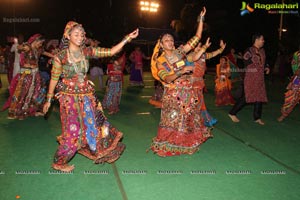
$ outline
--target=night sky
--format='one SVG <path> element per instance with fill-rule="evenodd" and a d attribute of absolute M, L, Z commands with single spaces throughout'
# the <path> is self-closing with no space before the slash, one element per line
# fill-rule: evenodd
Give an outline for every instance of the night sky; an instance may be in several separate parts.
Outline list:
<path fill-rule="evenodd" d="M 170 29 L 170 22 L 174 19 L 180 19 L 180 15 L 181 11 L 186 4 L 195 4 L 191 7 L 186 23 L 190 23 L 190 30 L 194 28 L 195 17 L 199 14 L 202 6 L 206 6 L 207 10 L 206 23 L 206 27 L 203 40 L 208 36 L 212 38 L 213 45 L 219 46 L 219 39 L 224 39 L 229 46 L 233 46 L 239 49 L 244 49 L 251 44 L 251 35 L 256 32 L 260 32 L 264 34 L 266 39 L 266 47 L 271 51 L 278 47 L 278 31 L 280 18 L 280 14 L 269 14 L 264 10 L 256 10 L 252 13 L 244 16 L 240 16 L 240 10 L 243 0 L 159 0 L 160 5 L 159 12 L 155 14 L 147 14 L 139 12 L 138 1 L 134 0 L 114 0 L 82 1 L 80 3 L 70 0 L 0 0 L 1 26 L 1 36 L 0 41 L 2 45 L 6 41 L 6 36 L 11 35 L 23 34 L 26 40 L 31 35 L 35 33 L 42 33 L 46 38 L 50 39 L 54 38 L 61 39 L 65 24 L 70 20 L 75 20 L 83 25 L 86 31 L 88 36 L 99 40 L 103 46 L 109 46 L 118 41 L 127 33 L 138 27 L 162 29 Z M 286 14 L 283 18 L 284 27 L 288 29 L 288 32 L 283 33 L 282 42 L 284 46 L 288 46 L 289 49 L 294 50 L 300 42 L 300 19 L 299 15 Z M 4 21 L 4 18 L 14 18 L 29 18 L 38 19 L 39 22 L 25 23 L 9 23 Z M 265 3 L 281 3 L 281 0 L 248 0 L 247 3 L 253 4 L 254 2 Z M 152 38 L 147 34 L 143 33 L 143 28 L 139 39 L 152 40 L 157 36 L 152 33 Z M 298 2 L 294 0 L 285 0 L 285 3 L 293 3 Z"/>

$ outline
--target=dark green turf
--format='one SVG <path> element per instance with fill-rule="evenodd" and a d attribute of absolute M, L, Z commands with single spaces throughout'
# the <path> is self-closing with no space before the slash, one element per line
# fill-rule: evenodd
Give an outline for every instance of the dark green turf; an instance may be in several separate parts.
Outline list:
<path fill-rule="evenodd" d="M 65 199 L 79 200 L 83 199 L 94 200 L 109 199 L 113 200 L 126 199 L 132 200 L 191 199 L 217 200 L 240 199 L 254 200 L 263 199 L 293 200 L 299 199 L 300 191 L 300 167 L 299 144 L 300 134 L 299 105 L 295 110 L 283 123 L 279 123 L 275 120 L 280 114 L 280 107 L 283 100 L 284 85 L 276 82 L 271 84 L 267 83 L 269 102 L 263 109 L 263 118 L 266 122 L 266 126 L 259 126 L 252 121 L 252 106 L 245 107 L 238 115 L 242 121 L 237 124 L 231 122 L 227 115 L 230 106 L 214 107 L 213 76 L 207 75 L 206 81 L 209 92 L 205 96 L 206 104 L 211 114 L 218 119 L 218 123 L 213 131 L 214 137 L 206 142 L 196 154 L 165 158 L 158 157 L 148 150 L 152 139 L 156 134 L 160 116 L 160 110 L 148 104 L 149 97 L 153 94 L 153 88 L 128 87 L 128 76 L 126 76 L 122 99 L 119 113 L 111 116 L 107 115 L 111 123 L 125 134 L 123 141 L 127 147 L 121 158 L 114 165 L 94 165 L 92 161 L 80 155 L 76 155 L 70 163 L 76 166 L 74 174 L 57 174 L 50 168 L 54 153 L 57 147 L 56 137 L 60 132 L 60 123 L 58 111 L 53 111 L 47 121 L 42 118 L 29 118 L 22 121 L 6 119 L 7 111 L 0 113 L 0 200 L 16 199 L 16 195 L 20 195 L 20 199 L 40 200 Z M 7 96 L 5 81 L 6 77 L 2 75 L 3 88 L 1 90 L 0 103 L 3 104 Z M 16 174 L 16 172 L 27 173 L 31 171 L 36 172 L 40 174 Z M 97 95 L 102 99 L 105 91 L 98 91 Z M 145 80 L 151 80 L 150 73 L 145 73 Z M 147 86 L 152 86 L 153 82 L 146 82 Z M 86 174 L 92 171 L 99 174 Z M 278 174 L 263 174 L 263 172 L 274 173 Z"/>

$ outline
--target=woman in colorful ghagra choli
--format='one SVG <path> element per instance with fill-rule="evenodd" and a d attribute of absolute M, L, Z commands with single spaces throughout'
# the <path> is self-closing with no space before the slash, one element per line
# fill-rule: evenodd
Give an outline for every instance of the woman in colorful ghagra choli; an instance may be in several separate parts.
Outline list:
<path fill-rule="evenodd" d="M 136 46 L 133 52 L 130 54 L 129 59 L 130 59 L 132 63 L 131 65 L 130 76 L 129 81 L 130 79 L 130 85 L 135 86 L 142 86 L 144 85 L 143 76 L 143 59 L 149 60 L 151 58 L 146 56 L 145 56 L 140 47 L 138 46 Z"/>
<path fill-rule="evenodd" d="M 84 47 L 85 33 L 83 28 L 80 24 L 71 21 L 67 23 L 64 33 L 63 41 L 67 45 L 60 45 L 67 47 L 57 54 L 54 60 L 51 75 L 51 79 L 47 96 L 47 101 L 44 106 L 44 113 L 46 113 L 50 107 L 55 87 L 61 74 L 63 74 L 62 83 L 59 93 L 56 95 L 60 103 L 60 109 L 62 129 L 62 134 L 58 137 L 59 145 L 54 157 L 54 162 L 51 166 L 56 170 L 68 172 L 74 169 L 73 165 L 68 165 L 68 163 L 77 152 L 91 159 L 96 163 L 111 163 L 115 161 L 119 158 L 125 147 L 120 141 L 123 134 L 111 125 L 110 125 L 103 113 L 102 107 L 95 94 L 94 90 L 86 76 L 88 69 L 88 64 L 87 59 L 94 57 L 107 57 L 112 56 L 121 50 L 124 45 L 132 39 L 138 37 L 138 29 L 128 35 L 119 43 L 111 48 L 91 47 Z"/>
<path fill-rule="evenodd" d="M 215 96 L 216 94 L 215 104 L 216 106 L 233 105 L 234 105 L 235 102 L 233 97 L 231 94 L 231 87 L 230 72 L 230 68 L 229 59 L 225 56 L 224 56 L 220 58 L 220 62 L 216 67 L 216 71 L 215 90 Z"/>
<path fill-rule="evenodd" d="M 214 51 L 210 52 L 204 52 L 200 57 L 195 63 L 195 64 L 199 65 L 198 67 L 202 75 L 203 78 L 204 77 L 206 69 L 207 69 L 206 62 L 206 60 L 210 59 L 222 53 L 224 50 L 226 46 L 226 45 L 223 40 L 220 40 L 220 48 Z M 210 115 L 207 109 L 204 99 L 203 98 L 203 102 L 201 106 L 201 114 L 204 119 L 205 126 L 209 127 L 213 127 L 217 122 L 217 119 L 216 119 Z M 203 88 L 203 91 L 207 91 L 204 80 L 202 77 L 202 80 L 198 82 L 200 83 Z"/>
<path fill-rule="evenodd" d="M 164 85 L 164 93 L 162 99 L 161 119 L 159 124 L 157 136 L 153 140 L 151 146 L 152 151 L 158 155 L 164 157 L 185 154 L 192 154 L 199 150 L 201 144 L 211 137 L 210 129 L 206 127 L 200 113 L 201 100 L 202 94 L 202 88 L 194 86 L 194 82 L 197 78 L 194 79 L 193 74 L 194 66 L 189 66 L 188 63 L 193 61 L 189 55 L 185 55 L 192 49 L 195 48 L 201 37 L 203 25 L 203 21 L 206 10 L 204 8 L 200 14 L 199 19 L 200 17 L 198 28 L 195 36 L 188 41 L 185 45 L 181 46 L 177 49 L 174 48 L 174 40 L 172 36 L 165 33 L 159 41 L 159 44 L 163 50 L 162 55 L 158 56 L 156 60 L 157 75 Z M 202 50 L 207 48 L 205 45 Z"/>
<path fill-rule="evenodd" d="M 289 84 L 288 84 L 286 93 L 285 94 L 285 98 L 284 103 L 281 109 L 281 111 L 282 115 L 277 119 L 280 123 L 281 122 L 292 112 L 296 105 L 300 103 L 300 47 L 299 45 L 299 50 L 297 51 L 293 54 L 292 65 L 293 74 L 294 74 L 291 79 Z"/>
<path fill-rule="evenodd" d="M 18 46 L 20 53 L 20 71 L 13 79 L 11 83 L 10 90 L 10 96 L 9 98 L 3 107 L 2 110 L 8 109 L 8 119 L 17 119 L 21 120 L 27 117 L 32 116 L 41 116 L 44 114 L 42 112 L 44 100 L 46 95 L 46 88 L 42 81 L 39 71 L 38 67 L 38 63 L 39 57 L 43 54 L 50 57 L 53 57 L 52 54 L 43 51 L 41 47 L 44 41 L 43 37 L 39 34 L 34 34 L 36 35 L 31 36 L 27 42 L 23 44 Z"/>
<path fill-rule="evenodd" d="M 113 59 L 112 63 L 108 64 L 107 72 L 108 76 L 108 81 L 105 95 L 102 102 L 103 109 L 108 109 L 108 114 L 114 114 L 118 112 L 119 111 L 119 107 L 121 100 L 122 91 L 123 79 L 123 71 L 125 67 L 125 53 L 121 56 L 117 57 L 113 58 Z"/>

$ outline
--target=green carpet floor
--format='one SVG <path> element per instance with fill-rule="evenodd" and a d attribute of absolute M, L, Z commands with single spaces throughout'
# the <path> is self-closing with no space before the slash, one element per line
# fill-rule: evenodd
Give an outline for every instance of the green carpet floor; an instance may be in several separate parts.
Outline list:
<path fill-rule="evenodd" d="M 199 199 L 210 200 L 298 200 L 300 195 L 300 131 L 300 110 L 298 105 L 292 114 L 283 123 L 279 123 L 275 120 L 280 114 L 280 108 L 282 103 L 285 84 L 267 80 L 269 103 L 263 106 L 263 118 L 266 122 L 266 126 L 260 126 L 253 122 L 252 117 L 253 106 L 249 105 L 239 113 L 240 123 L 232 123 L 227 115 L 230 106 L 218 107 L 214 105 L 213 75 L 207 75 L 206 80 L 208 91 L 205 95 L 206 104 L 211 115 L 219 120 L 213 131 L 214 138 L 208 140 L 196 154 L 164 158 L 158 157 L 148 150 L 152 139 L 156 134 L 160 116 L 160 110 L 149 105 L 148 101 L 154 90 L 153 83 L 150 73 L 145 73 L 146 88 L 128 86 L 128 76 L 125 76 L 125 84 L 119 114 L 107 116 L 112 124 L 124 133 L 123 141 L 127 147 L 121 158 L 114 164 L 95 165 L 92 161 L 80 155 L 76 155 L 71 161 L 76 167 L 73 173 L 63 174 L 51 169 L 52 159 L 57 147 L 56 137 L 60 132 L 60 120 L 58 111 L 52 111 L 48 121 L 41 117 L 37 118 L 29 118 L 22 121 L 6 119 L 8 111 L 0 112 L 0 200 L 9 200 L 13 199 L 30 200 L 120 200 L 124 199 L 135 200 L 180 200 L 184 199 L 189 200 Z M 0 106 L 4 103 L 8 95 L 6 76 L 1 74 L 3 86 L 0 92 Z M 99 98 L 103 99 L 104 91 L 96 91 Z"/>

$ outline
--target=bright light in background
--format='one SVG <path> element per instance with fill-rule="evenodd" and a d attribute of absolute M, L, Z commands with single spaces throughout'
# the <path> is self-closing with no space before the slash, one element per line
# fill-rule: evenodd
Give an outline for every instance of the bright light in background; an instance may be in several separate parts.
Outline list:
<path fill-rule="evenodd" d="M 278 29 L 279 32 L 287 32 L 289 30 L 286 28 L 281 28 L 283 29 Z"/>
<path fill-rule="evenodd" d="M 141 11 L 152 12 L 157 12 L 159 7 L 159 4 L 155 2 L 144 1 L 140 1 L 140 9 Z"/>

